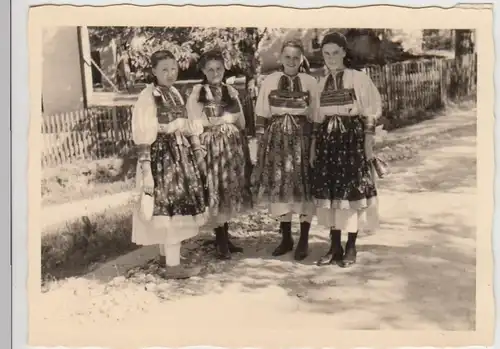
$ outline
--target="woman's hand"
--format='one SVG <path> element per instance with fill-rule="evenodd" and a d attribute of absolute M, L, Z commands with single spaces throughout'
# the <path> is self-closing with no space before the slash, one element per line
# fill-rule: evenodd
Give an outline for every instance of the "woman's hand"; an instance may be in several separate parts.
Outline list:
<path fill-rule="evenodd" d="M 238 120 L 239 116 L 240 115 L 236 113 L 234 114 L 228 113 L 224 113 L 222 116 L 218 117 L 210 117 L 208 118 L 211 125 L 235 124 Z"/>
<path fill-rule="evenodd" d="M 224 113 L 221 118 L 223 119 L 224 123 L 233 124 L 237 122 L 239 118 L 239 113 Z"/>
<path fill-rule="evenodd" d="M 374 139 L 374 135 L 370 134 L 365 134 L 365 152 L 366 158 L 369 162 L 370 161 L 372 160 L 374 156 L 373 153 Z"/>
<path fill-rule="evenodd" d="M 210 124 L 213 125 L 221 125 L 225 123 L 224 119 L 221 117 L 209 117 L 208 119 Z"/>
<path fill-rule="evenodd" d="M 151 166 L 149 161 L 146 161 L 141 163 L 142 179 L 142 188 L 145 193 L 149 195 L 153 195 L 154 189 L 154 181 L 152 173 Z"/>
<path fill-rule="evenodd" d="M 169 134 L 175 132 L 175 131 L 184 129 L 186 124 L 187 119 L 183 118 L 178 118 L 167 124 L 160 124 L 159 127 L 159 132 L 162 133 Z"/>
<path fill-rule="evenodd" d="M 186 118 L 180 118 L 182 117 L 178 118 L 171 122 L 173 123 L 172 127 L 175 129 L 171 132 L 174 132 L 178 130 L 183 131 L 186 127 L 186 125 L 188 121 Z"/>
<path fill-rule="evenodd" d="M 197 164 L 197 165 L 202 175 L 205 176 L 206 174 L 206 162 L 205 160 L 206 152 L 204 149 L 200 148 L 195 150 L 194 151 L 195 156 Z"/>
<path fill-rule="evenodd" d="M 234 99 L 232 100 L 239 98 L 239 93 L 234 87 L 228 86 L 228 93 L 231 99 Z"/>
<path fill-rule="evenodd" d="M 375 118 L 372 116 L 364 116 L 365 129 L 365 133 L 374 134 L 376 130 Z"/>
<path fill-rule="evenodd" d="M 310 153 L 309 160 L 311 169 L 312 168 L 314 168 L 315 159 L 316 155 L 316 139 L 312 137 L 310 149 Z"/>
<path fill-rule="evenodd" d="M 248 84 L 247 91 L 251 99 L 255 99 L 257 97 L 258 93 L 255 79 L 251 79 Z"/>
<path fill-rule="evenodd" d="M 186 120 L 184 125 L 183 134 L 188 136 L 199 135 L 204 132 L 203 131 L 204 127 L 203 128 L 203 123 L 198 120 Z"/>
<path fill-rule="evenodd" d="M 344 115 L 347 116 L 357 115 L 358 113 L 358 109 L 356 105 L 347 105 L 343 106 L 338 106 L 338 114 L 344 116 Z"/>

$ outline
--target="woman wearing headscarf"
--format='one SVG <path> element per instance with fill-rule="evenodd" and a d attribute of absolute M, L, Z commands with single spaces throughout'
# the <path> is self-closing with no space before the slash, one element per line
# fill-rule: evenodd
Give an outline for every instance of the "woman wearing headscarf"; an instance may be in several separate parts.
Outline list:
<path fill-rule="evenodd" d="M 313 117 L 315 110 L 317 83 L 315 78 L 303 72 L 304 50 L 301 40 L 288 40 L 282 45 L 281 56 L 282 70 L 269 75 L 262 81 L 256 103 L 255 110 L 256 115 L 264 119 L 265 132 L 259 144 L 256 166 L 252 175 L 254 188 L 257 200 L 268 204 L 269 213 L 280 220 L 281 243 L 272 252 L 273 257 L 283 255 L 293 250 L 294 244 L 291 228 L 291 220 L 294 213 L 300 215 L 300 235 L 294 256 L 297 261 L 307 258 L 310 226 L 314 211 L 310 186 L 311 180 L 309 163 L 310 145 Z"/>
<path fill-rule="evenodd" d="M 328 73 L 319 80 L 319 94 L 320 100 L 314 123 L 314 133 L 311 150 L 311 166 L 313 170 L 312 192 L 315 200 L 318 223 L 330 229 L 330 248 L 324 257 L 319 260 L 318 264 L 332 263 L 344 267 L 350 266 L 356 262 L 356 241 L 359 230 L 372 230 L 378 227 L 378 209 L 377 192 L 372 164 L 373 158 L 373 140 L 376 121 L 381 116 L 382 106 L 380 94 L 368 75 L 350 67 L 349 51 L 346 38 L 341 33 L 333 32 L 324 36 L 321 46 L 322 53 Z M 348 232 L 345 252 L 341 243 L 341 231 Z"/>

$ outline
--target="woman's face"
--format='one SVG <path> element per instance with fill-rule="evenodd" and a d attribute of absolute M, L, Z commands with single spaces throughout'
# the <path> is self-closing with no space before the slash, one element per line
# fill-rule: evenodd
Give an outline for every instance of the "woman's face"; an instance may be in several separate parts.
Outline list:
<path fill-rule="evenodd" d="M 203 73 L 206 77 L 207 81 L 211 84 L 216 85 L 221 83 L 223 79 L 225 71 L 225 68 L 222 61 L 217 60 L 211 60 L 207 62 L 206 63 L 202 71 Z"/>
<path fill-rule="evenodd" d="M 326 65 L 330 71 L 333 71 L 344 68 L 344 64 L 343 61 L 346 54 L 345 50 L 341 47 L 334 43 L 328 43 L 323 46 L 322 51 L 323 58 Z"/>
<path fill-rule="evenodd" d="M 300 49 L 295 47 L 285 47 L 281 54 L 281 62 L 284 68 L 284 72 L 289 75 L 296 75 L 298 72 L 303 59 L 302 53 Z"/>
<path fill-rule="evenodd" d="M 178 75 L 178 65 L 175 59 L 164 59 L 159 61 L 157 65 L 153 69 L 153 73 L 157 80 L 158 84 L 165 86 L 170 86 L 174 84 L 177 79 Z"/>

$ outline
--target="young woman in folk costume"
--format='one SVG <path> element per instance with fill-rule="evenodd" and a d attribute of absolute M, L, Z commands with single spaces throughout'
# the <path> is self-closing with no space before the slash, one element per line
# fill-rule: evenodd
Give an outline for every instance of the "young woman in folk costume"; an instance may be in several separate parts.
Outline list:
<path fill-rule="evenodd" d="M 200 226 L 206 223 L 207 213 L 202 179 L 205 153 L 200 144 L 199 136 L 203 129 L 202 124 L 187 120 L 184 102 L 178 90 L 173 86 L 178 74 L 178 66 L 174 55 L 168 51 L 157 51 L 150 58 L 155 83 L 149 85 L 141 92 L 133 110 L 132 121 L 132 130 L 133 140 L 138 149 L 137 185 L 141 192 L 139 209 L 134 213 L 132 239 L 138 245 L 160 244 L 160 263 L 165 266 L 164 277 L 180 279 L 190 277 L 199 273 L 199 268 L 188 268 L 180 264 L 180 254 L 181 242 L 198 234 Z M 148 210 L 148 203 L 152 205 L 152 212 Z"/>
<path fill-rule="evenodd" d="M 312 192 L 317 206 L 316 213 L 320 225 L 330 228 L 331 245 L 326 255 L 318 261 L 318 264 L 332 263 L 344 267 L 349 266 L 356 262 L 356 240 L 359 230 L 374 230 L 378 225 L 378 206 L 374 172 L 371 163 L 373 156 L 373 140 L 376 121 L 381 116 L 382 106 L 380 94 L 368 75 L 360 71 L 350 68 L 346 37 L 339 33 L 330 33 L 325 36 L 322 42 L 322 53 L 329 73 L 319 81 L 320 101 L 314 124 L 314 134 L 311 150 L 311 166 L 313 170 Z M 341 231 L 348 232 L 345 254 L 341 244 Z"/>
<path fill-rule="evenodd" d="M 304 49 L 300 40 L 290 40 L 283 44 L 281 52 L 282 69 L 267 76 L 261 85 L 255 108 L 256 115 L 264 119 L 265 132 L 259 146 L 256 165 L 252 174 L 255 193 L 258 201 L 267 202 L 270 214 L 280 219 L 280 231 L 282 240 L 272 253 L 273 257 L 283 255 L 293 250 L 294 246 L 291 228 L 292 213 L 300 214 L 300 235 L 294 257 L 297 261 L 307 258 L 310 224 L 315 211 L 310 188 L 311 181 L 309 160 L 312 119 L 317 104 L 317 80 L 310 75 L 300 72 L 304 57 Z"/>
<path fill-rule="evenodd" d="M 202 144 L 207 151 L 206 162 L 207 173 L 205 183 L 207 190 L 207 199 L 210 215 L 209 224 L 214 227 L 217 259 L 231 259 L 231 253 L 242 252 L 242 248 L 234 245 L 230 240 L 228 221 L 252 207 L 248 173 L 250 161 L 247 139 L 244 134 L 245 120 L 236 89 L 222 82 L 225 70 L 224 58 L 221 52 L 216 49 L 203 54 L 199 63 L 200 68 L 204 75 L 203 82 L 194 86 L 186 105 L 189 117 L 193 120 L 202 122 L 204 126 L 204 131 L 200 138 Z"/>

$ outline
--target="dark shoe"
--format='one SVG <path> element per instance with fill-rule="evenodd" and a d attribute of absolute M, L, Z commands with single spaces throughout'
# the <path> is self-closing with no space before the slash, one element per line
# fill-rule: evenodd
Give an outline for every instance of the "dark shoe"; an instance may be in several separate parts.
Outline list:
<path fill-rule="evenodd" d="M 225 235 L 224 227 L 219 227 L 214 229 L 216 237 L 215 242 L 216 240 L 216 258 L 222 260 L 227 260 L 231 259 L 231 254 L 229 248 L 228 239 L 226 233 Z"/>
<path fill-rule="evenodd" d="M 321 257 L 316 263 L 319 266 L 329 264 L 332 258 L 333 251 L 333 247 L 331 243 L 329 249 L 326 254 Z"/>
<path fill-rule="evenodd" d="M 244 251 L 241 247 L 234 245 L 231 241 L 229 236 L 228 241 L 228 246 L 230 253 L 241 253 Z M 215 240 L 207 240 L 202 243 L 202 246 L 208 246 L 212 245 L 217 246 L 217 244 Z"/>
<path fill-rule="evenodd" d="M 341 243 L 341 231 L 332 229 L 330 232 L 330 247 L 327 253 L 317 261 L 317 265 L 319 266 L 327 264 L 336 264 L 340 266 L 343 264 L 343 258 L 344 252 Z"/>
<path fill-rule="evenodd" d="M 341 267 L 344 267 L 344 261 L 343 256 L 344 258 L 344 252 L 342 247 L 337 247 L 333 252 L 331 255 L 331 257 L 329 263 L 331 264 L 335 264 Z"/>
<path fill-rule="evenodd" d="M 280 232 L 282 236 L 282 239 L 280 243 L 271 254 L 275 257 L 283 255 L 293 250 L 294 244 L 294 243 L 291 232 L 291 222 L 281 222 L 280 225 Z"/>
<path fill-rule="evenodd" d="M 356 247 L 355 245 L 348 246 L 350 245 L 346 245 L 346 250 L 343 259 L 342 267 L 346 268 L 351 266 L 356 263 L 357 256 L 357 252 Z"/>
<path fill-rule="evenodd" d="M 168 266 L 166 267 L 164 272 L 161 273 L 161 277 L 165 278 L 166 279 L 173 279 L 177 280 L 184 279 L 188 279 L 192 277 L 197 276 L 201 273 L 201 267 L 187 267 L 180 265 L 172 267 L 173 266 Z"/>
<path fill-rule="evenodd" d="M 330 264 L 336 264 L 340 266 L 343 266 L 343 258 L 344 252 L 342 247 L 340 246 L 335 247 L 331 245 L 327 253 L 317 261 L 317 265 L 320 266 Z"/>
<path fill-rule="evenodd" d="M 230 253 L 242 253 L 244 248 L 234 245 L 231 240 L 231 236 L 229 234 L 229 228 L 228 223 L 225 223 L 224 225 L 224 229 L 226 236 L 227 234 L 228 246 Z"/>
<path fill-rule="evenodd" d="M 358 233 L 356 232 L 351 232 L 349 233 L 348 234 L 348 239 L 346 244 L 346 248 L 344 256 L 343 267 L 348 267 L 356 263 L 356 257 L 357 253 L 356 246 L 356 242 Z"/>
<path fill-rule="evenodd" d="M 310 223 L 306 222 L 302 222 L 300 226 L 300 236 L 294 256 L 295 260 L 300 261 L 305 259 L 308 255 L 308 243 L 309 237 Z"/>
<path fill-rule="evenodd" d="M 159 259 L 159 263 L 161 267 L 165 267 L 166 265 L 166 256 L 164 256 L 160 255 Z"/>

